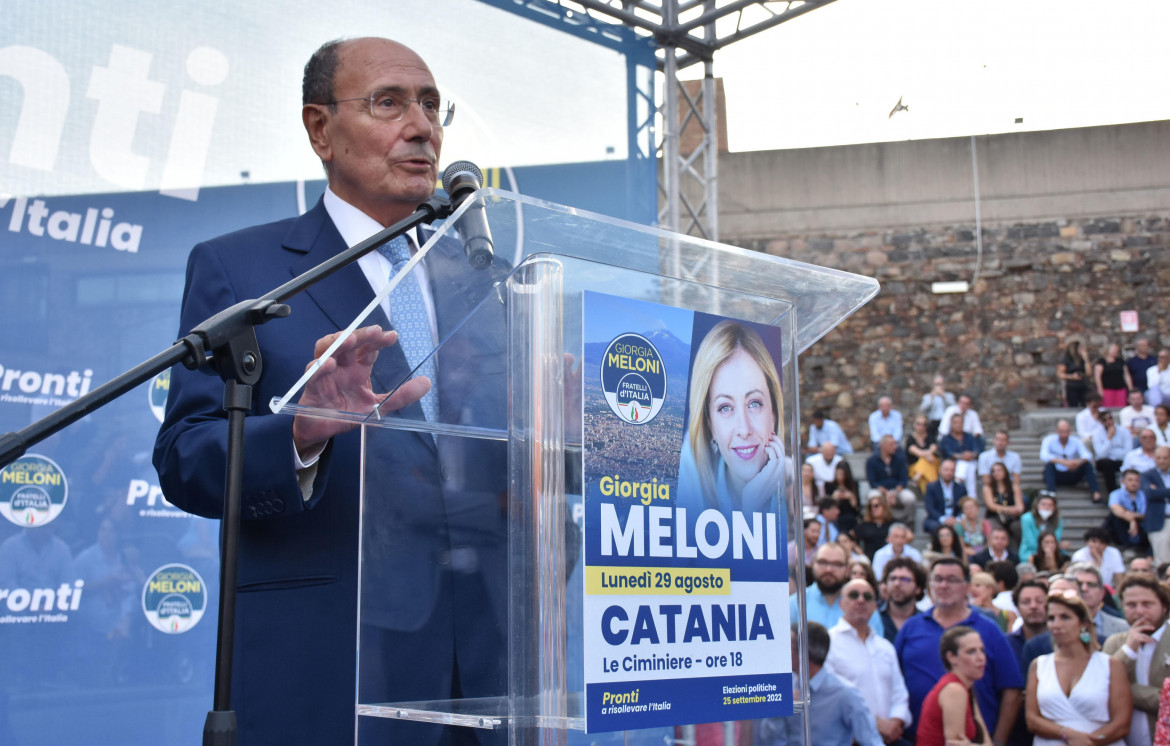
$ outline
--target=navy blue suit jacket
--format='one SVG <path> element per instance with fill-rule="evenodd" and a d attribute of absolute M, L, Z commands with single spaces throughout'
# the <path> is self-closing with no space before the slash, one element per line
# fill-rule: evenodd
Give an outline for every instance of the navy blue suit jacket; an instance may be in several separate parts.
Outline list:
<path fill-rule="evenodd" d="M 246 423 L 242 529 L 239 568 L 233 704 L 239 717 L 240 743 L 340 743 L 353 741 L 361 434 L 359 429 L 334 437 L 321 458 L 310 498 L 304 501 L 296 478 L 290 416 L 270 414 L 269 399 L 286 392 L 312 358 L 315 340 L 345 327 L 374 297 L 361 268 L 353 263 L 290 301 L 292 315 L 256 328 L 264 367 Z M 503 444 L 484 445 L 405 431 L 379 429 L 370 434 L 378 458 L 368 460 L 366 521 L 376 528 L 377 545 L 367 553 L 366 586 L 382 590 L 377 599 L 364 598 L 363 621 L 385 631 L 387 641 L 402 640 L 407 650 L 386 650 L 386 702 L 451 698 L 458 646 L 459 686 L 464 696 L 492 696 L 503 692 L 506 606 L 506 450 Z M 239 231 L 196 246 L 189 257 L 180 333 L 236 301 L 259 296 L 347 248 L 321 202 L 303 216 Z M 211 518 L 221 517 L 227 428 L 222 408 L 222 383 L 213 373 L 174 367 L 165 416 L 153 457 L 166 498 L 184 510 Z M 507 355 L 495 345 L 501 336 L 460 334 L 438 360 L 440 400 L 467 395 L 473 387 L 494 393 L 464 407 L 440 406 L 457 417 L 504 422 Z M 426 259 L 441 340 L 471 310 L 463 299 L 484 295 L 466 291 L 468 282 L 487 288 L 506 273 L 502 262 L 473 276 L 457 240 L 438 243 Z M 398 345 L 382 351 L 373 374 L 374 391 L 388 391 L 410 373 Z M 493 646 L 500 662 L 478 660 L 475 672 L 462 670 L 469 649 Z M 391 740 L 423 744 L 437 737 L 435 728 L 399 731 Z M 473 558 L 474 572 L 451 572 L 452 557 Z M 473 646 L 460 645 L 461 628 L 478 637 Z M 472 599 L 477 615 L 457 607 L 461 598 Z M 368 323 L 389 324 L 379 309 Z"/>
<path fill-rule="evenodd" d="M 1165 504 L 1170 498 L 1170 485 L 1164 484 L 1161 473 L 1155 467 L 1141 474 L 1140 483 L 1140 489 L 1145 493 L 1147 500 L 1147 514 L 1142 526 L 1149 534 L 1163 529 L 1165 521 Z"/>
<path fill-rule="evenodd" d="M 926 514 L 923 525 L 924 529 L 929 532 L 933 532 L 946 517 L 957 517 L 957 507 L 960 500 L 967 496 L 965 485 L 957 480 L 952 482 L 953 494 L 953 509 L 951 513 L 947 514 L 944 494 L 940 480 L 936 480 L 928 484 L 924 498 Z"/>

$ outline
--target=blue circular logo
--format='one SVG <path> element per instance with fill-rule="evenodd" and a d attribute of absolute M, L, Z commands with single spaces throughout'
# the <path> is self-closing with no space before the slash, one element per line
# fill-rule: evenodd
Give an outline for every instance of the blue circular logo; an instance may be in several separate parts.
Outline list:
<path fill-rule="evenodd" d="M 601 362 L 601 388 L 612 411 L 625 422 L 639 425 L 649 423 L 661 410 L 667 389 L 667 376 L 661 355 L 651 342 L 639 334 L 627 333 L 616 337 L 608 346 Z"/>

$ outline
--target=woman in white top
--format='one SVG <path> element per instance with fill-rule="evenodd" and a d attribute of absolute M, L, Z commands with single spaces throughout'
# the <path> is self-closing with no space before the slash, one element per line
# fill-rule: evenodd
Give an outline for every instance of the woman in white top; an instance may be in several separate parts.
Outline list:
<path fill-rule="evenodd" d="M 1131 690 L 1124 667 L 1120 662 L 1099 651 L 1095 627 L 1088 609 L 1074 591 L 1052 594 L 1048 600 L 1048 627 L 1054 652 L 1035 659 L 1029 669 L 1025 702 L 1027 727 L 1035 735 L 1034 746 L 1124 745 L 1123 738 L 1128 734 L 1133 711 Z"/>

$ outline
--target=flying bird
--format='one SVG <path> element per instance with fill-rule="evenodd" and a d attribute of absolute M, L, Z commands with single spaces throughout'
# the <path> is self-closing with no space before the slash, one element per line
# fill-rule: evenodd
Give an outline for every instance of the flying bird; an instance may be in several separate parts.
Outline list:
<path fill-rule="evenodd" d="M 902 111 L 909 111 L 909 106 L 902 103 L 902 98 L 901 95 L 895 107 L 890 111 L 888 118 L 892 118 L 897 112 Z"/>

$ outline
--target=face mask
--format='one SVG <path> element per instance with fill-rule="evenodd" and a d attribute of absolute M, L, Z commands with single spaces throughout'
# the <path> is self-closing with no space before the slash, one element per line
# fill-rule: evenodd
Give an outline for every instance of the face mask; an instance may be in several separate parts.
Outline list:
<path fill-rule="evenodd" d="M 1043 520 L 1048 520 L 1053 514 L 1052 510 L 1039 509 L 1038 513 Z"/>

